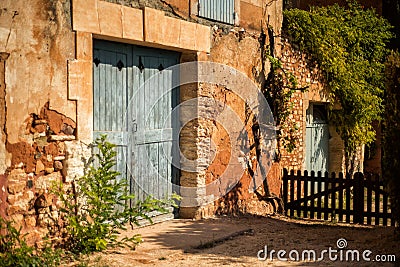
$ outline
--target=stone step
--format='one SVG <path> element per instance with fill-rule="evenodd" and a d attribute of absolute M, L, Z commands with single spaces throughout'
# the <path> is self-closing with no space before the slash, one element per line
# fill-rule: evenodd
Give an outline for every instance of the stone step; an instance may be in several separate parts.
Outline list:
<path fill-rule="evenodd" d="M 165 221 L 174 219 L 174 208 L 172 207 L 168 207 L 167 210 L 169 210 L 165 213 L 163 213 L 156 211 L 151 212 L 147 214 L 152 220 L 153 222 L 153 224 L 163 222 Z M 152 224 L 146 219 L 144 218 L 139 218 L 139 222 L 140 226 L 138 227 L 142 227 L 147 226 Z"/>

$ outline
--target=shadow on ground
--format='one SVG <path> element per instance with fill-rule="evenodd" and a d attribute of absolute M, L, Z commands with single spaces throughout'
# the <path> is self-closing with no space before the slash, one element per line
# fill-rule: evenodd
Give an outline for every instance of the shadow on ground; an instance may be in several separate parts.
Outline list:
<path fill-rule="evenodd" d="M 362 260 L 362 251 L 367 250 L 372 250 L 371 259 L 379 254 L 396 256 L 397 263 L 378 264 L 385 266 L 400 266 L 400 240 L 395 240 L 393 227 L 370 227 L 355 225 L 342 225 L 311 221 L 294 220 L 283 217 L 259 217 L 245 216 L 240 218 L 226 217 L 199 221 L 185 220 L 174 220 L 134 230 L 126 234 L 140 233 L 145 241 L 133 252 L 125 251 L 121 254 L 111 256 L 120 266 L 130 263 L 158 266 L 208 266 L 212 265 L 245 266 L 321 266 L 321 263 L 325 266 L 376 266 L 377 262 L 369 263 Z M 323 262 L 315 262 L 277 261 L 277 251 L 282 250 L 286 251 L 286 258 L 291 250 L 298 250 L 300 259 L 303 250 L 314 250 L 318 258 L 322 251 L 332 249 L 337 251 L 337 240 L 343 237 L 348 244 L 342 251 L 353 250 L 359 250 L 361 262 L 351 261 L 345 261 L 345 253 L 340 262 L 340 252 L 331 254 L 337 256 L 337 261 L 331 261 L 326 253 Z M 265 262 L 257 259 L 258 251 L 267 249 L 267 256 Z M 272 262 L 270 256 L 271 250 L 275 250 Z M 264 252 L 259 255 L 265 257 Z M 349 260 L 353 257 L 349 253 Z M 292 254 L 294 258 L 297 254 Z"/>

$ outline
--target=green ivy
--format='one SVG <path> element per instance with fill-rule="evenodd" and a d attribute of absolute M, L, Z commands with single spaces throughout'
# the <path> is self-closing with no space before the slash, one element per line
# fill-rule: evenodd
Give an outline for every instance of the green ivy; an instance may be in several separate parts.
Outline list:
<path fill-rule="evenodd" d="M 281 152 L 280 149 L 281 144 L 289 153 L 294 151 L 296 144 L 296 140 L 294 133 L 298 130 L 298 126 L 295 121 L 290 121 L 289 116 L 294 108 L 291 99 L 296 90 L 303 91 L 307 90 L 308 86 L 300 88 L 298 84 L 297 79 L 294 74 L 284 69 L 280 60 L 268 54 L 264 56 L 270 61 L 270 70 L 265 83 L 262 89 L 262 91 L 270 107 L 275 120 L 275 123 L 278 129 L 277 134 L 278 143 L 277 158 L 279 161 Z"/>
<path fill-rule="evenodd" d="M 311 55 L 315 59 L 326 76 L 331 93 L 330 98 L 330 120 L 335 126 L 345 144 L 346 166 L 347 171 L 353 173 L 356 148 L 375 140 L 375 133 L 371 123 L 376 120 L 380 120 L 383 110 L 383 98 L 385 77 L 384 72 L 384 63 L 389 51 L 387 46 L 392 36 L 390 24 L 372 9 L 363 9 L 356 1 L 348 1 L 346 7 L 342 7 L 337 4 L 325 7 L 312 7 L 310 11 L 292 9 L 284 11 L 284 29 L 291 40 L 299 45 L 300 49 Z M 340 109 L 332 109 L 336 103 L 340 105 Z"/>

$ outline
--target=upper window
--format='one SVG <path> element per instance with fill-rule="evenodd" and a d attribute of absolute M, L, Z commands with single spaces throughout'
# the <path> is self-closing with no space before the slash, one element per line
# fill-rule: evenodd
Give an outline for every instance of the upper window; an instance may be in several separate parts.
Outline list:
<path fill-rule="evenodd" d="M 199 16 L 202 17 L 213 20 L 229 24 L 234 24 L 235 16 L 235 0 L 199 0 L 198 4 L 199 12 Z"/>

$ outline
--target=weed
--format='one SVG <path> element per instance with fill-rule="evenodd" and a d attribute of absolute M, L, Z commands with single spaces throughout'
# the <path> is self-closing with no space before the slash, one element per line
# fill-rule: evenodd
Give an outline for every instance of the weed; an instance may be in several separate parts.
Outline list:
<path fill-rule="evenodd" d="M 118 236 L 121 230 L 126 230 L 126 224 L 139 225 L 138 221 L 142 218 L 152 221 L 148 214 L 151 211 L 167 212 L 167 207 L 175 204 L 175 199 L 179 199 L 178 195 L 173 195 L 171 199 L 159 200 L 153 198 L 149 196 L 143 201 L 134 201 L 136 197 L 128 192 L 129 187 L 126 179 L 120 178 L 120 173 L 114 169 L 116 162 L 115 158 L 116 156 L 115 145 L 106 141 L 106 137 L 104 134 L 94 142 L 94 152 L 92 163 L 89 167 L 85 175 L 74 183 L 69 190 L 65 189 L 63 183 L 53 187 L 53 191 L 62 203 L 61 216 L 65 223 L 64 229 L 66 230 L 67 236 L 63 241 L 65 249 L 75 254 L 86 254 L 97 251 L 101 251 L 111 247 L 129 247 L 134 249 L 136 245 L 142 242 L 141 235 L 135 235 L 119 239 Z"/>
<path fill-rule="evenodd" d="M 29 246 L 26 241 L 25 235 L 21 233 L 21 228 L 17 229 L 14 225 L 14 222 L 6 220 L 0 217 L 0 250 L 1 266 L 5 267 L 10 266 L 59 266 L 61 259 L 62 251 L 58 249 L 53 249 L 48 241 L 45 240 L 43 247 L 39 247 Z"/>

